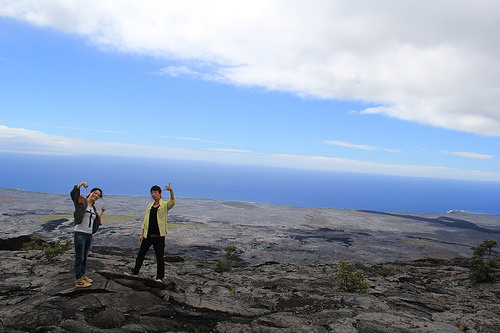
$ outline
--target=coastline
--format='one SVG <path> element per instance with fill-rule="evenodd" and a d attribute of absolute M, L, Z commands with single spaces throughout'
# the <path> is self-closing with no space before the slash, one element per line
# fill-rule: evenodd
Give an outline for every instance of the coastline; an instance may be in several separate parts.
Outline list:
<path fill-rule="evenodd" d="M 341 207 L 341 204 L 335 205 L 319 205 L 314 202 L 309 202 L 309 205 L 305 204 L 299 200 L 282 199 L 262 200 L 239 198 L 232 198 L 228 196 L 211 194 L 214 196 L 220 196 L 220 198 L 214 198 L 199 196 L 176 196 L 177 198 L 189 200 L 202 200 L 222 202 L 230 202 L 234 203 L 279 206 L 294 208 L 319 209 L 327 209 L 353 211 L 372 211 L 393 212 L 415 214 L 440 214 L 459 213 L 483 215 L 500 216 L 500 208 L 488 208 L 487 210 L 492 212 L 487 212 L 455 208 L 454 209 L 444 208 L 432 210 L 426 209 L 421 210 L 409 209 L 375 209 L 365 207 L 361 204 L 357 206 L 347 207 Z M 4 187 L 0 186 L 0 194 L 2 191 L 17 191 L 30 193 L 56 195 L 66 196 L 66 192 L 56 191 L 58 190 L 45 192 L 40 190 L 34 190 L 17 187 Z M 106 197 L 121 197 L 142 200 L 150 197 L 147 195 L 141 195 L 133 193 L 124 194 L 116 193 L 109 193 L 106 191 Z M 495 207 L 499 206 L 495 204 Z"/>
<path fill-rule="evenodd" d="M 183 198 L 204 198 L 212 200 L 271 204 L 307 208 L 321 208 L 367 210 L 420 213 L 436 213 L 443 214 L 450 210 L 459 210 L 483 214 L 500 215 L 500 210 L 496 198 L 500 197 L 500 182 L 488 181 L 412 177 L 342 172 L 334 172 L 253 166 L 249 165 L 231 165 L 175 161 L 150 160 L 148 164 L 141 160 L 128 160 L 112 158 L 105 158 L 100 165 L 98 172 L 90 172 L 79 166 L 79 159 L 75 157 L 48 157 L 2 154 L 3 165 L 0 171 L 0 186 L 47 193 L 64 194 L 68 192 L 68 187 L 81 180 L 74 177 L 82 177 L 104 190 L 104 195 L 147 196 L 150 187 L 156 183 L 164 181 L 172 183 L 178 197 Z M 69 170 L 66 165 L 74 166 Z M 163 175 L 159 180 L 157 175 Z"/>

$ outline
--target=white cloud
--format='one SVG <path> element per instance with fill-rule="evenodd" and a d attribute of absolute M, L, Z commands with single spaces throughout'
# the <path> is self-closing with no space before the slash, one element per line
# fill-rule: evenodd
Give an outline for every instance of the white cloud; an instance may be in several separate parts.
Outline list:
<path fill-rule="evenodd" d="M 187 75 L 198 76 L 198 73 L 191 69 L 186 66 L 170 66 L 163 68 L 160 70 L 160 74 L 167 75 L 175 77 L 183 75 Z"/>
<path fill-rule="evenodd" d="M 91 128 L 83 128 L 64 126 L 59 126 L 51 124 L 36 123 L 30 122 L 13 121 L 9 121 L 10 123 L 14 123 L 22 125 L 33 125 L 41 127 L 55 128 L 60 129 L 68 129 L 74 131 L 93 132 L 98 133 L 119 134 L 125 134 L 125 132 L 112 130 L 103 130 Z"/>
<path fill-rule="evenodd" d="M 69 140 L 65 137 L 49 135 L 42 132 L 17 128 L 10 128 L 0 125 L 0 152 L 40 153 L 45 154 L 68 154 L 71 150 L 73 154 L 77 151 L 72 151 L 72 148 L 83 144 L 83 141 L 75 139 Z"/>
<path fill-rule="evenodd" d="M 398 149 L 390 149 L 384 148 L 383 150 L 387 152 L 395 153 L 399 153 L 403 151 L 400 150 Z"/>
<path fill-rule="evenodd" d="M 242 153 L 252 153 L 252 152 L 248 150 L 236 149 L 231 149 L 225 148 L 219 149 L 213 148 L 209 148 L 204 150 L 219 152 L 225 152 Z"/>
<path fill-rule="evenodd" d="M 158 137 L 176 140 L 187 141 L 199 142 L 206 143 L 222 145 L 235 145 L 237 144 L 226 143 L 218 141 L 203 139 L 192 137 L 180 137 L 164 136 L 160 136 Z"/>
<path fill-rule="evenodd" d="M 342 171 L 406 176 L 500 181 L 500 173 L 432 166 L 418 165 L 402 165 L 320 156 L 277 154 L 261 153 L 244 150 L 230 149 L 216 149 L 190 150 L 167 147 L 130 144 L 111 142 L 101 142 L 50 135 L 42 132 L 17 128 L 11 128 L 0 125 L 0 153 L 42 154 L 47 155 L 78 155 L 93 154 L 109 156 L 122 156 L 136 158 L 146 157 L 153 158 L 160 156 L 170 159 L 201 161 L 209 161 L 221 163 L 261 165 L 290 168 L 331 171 Z"/>
<path fill-rule="evenodd" d="M 486 135 L 500 136 L 500 61 L 500 47 L 495 32 L 500 30 L 500 0 L 391 1 L 271 0 L 236 1 L 230 0 L 197 1 L 131 0 L 17 0 L 0 0 L 0 14 L 41 26 L 83 36 L 100 48 L 179 61 L 178 65 L 164 68 L 159 71 L 169 75 L 193 75 L 202 79 L 215 80 L 242 86 L 259 86 L 266 89 L 284 91 L 310 97 L 365 101 L 379 106 L 366 109 L 362 113 L 375 113 L 435 126 Z"/>
<path fill-rule="evenodd" d="M 352 148 L 366 150 L 376 150 L 377 148 L 367 145 L 363 145 L 353 144 L 349 142 L 332 140 L 327 140 L 323 142 L 330 145 L 332 145 L 339 146 L 348 148 Z"/>
<path fill-rule="evenodd" d="M 330 145 L 338 146 L 348 148 L 360 149 L 365 150 L 379 150 L 377 149 L 379 148 L 368 145 L 364 145 L 349 143 L 351 142 L 332 140 L 325 140 L 324 143 Z M 382 151 L 394 153 L 398 153 L 402 151 L 401 150 L 395 149 L 383 148 Z"/>
<path fill-rule="evenodd" d="M 112 156 L 146 157 L 165 156 L 171 156 L 175 158 L 182 159 L 202 160 L 208 157 L 207 154 L 194 154 L 193 151 L 166 147 L 119 143 L 115 142 L 102 142 L 51 135 L 42 132 L 17 128 L 11 128 L 0 125 L 0 152 L 9 153 L 39 154 L 46 155 L 79 155 L 92 154 Z"/>
<path fill-rule="evenodd" d="M 448 153 L 459 156 L 468 158 L 479 159 L 491 159 L 495 157 L 492 155 L 486 154 L 482 154 L 471 152 L 453 152 L 443 151 L 443 153 Z"/>
<path fill-rule="evenodd" d="M 269 165 L 273 165 L 279 167 L 291 167 L 305 169 L 328 171 L 332 171 L 379 174 L 416 177 L 454 179 L 482 180 L 493 181 L 500 181 L 500 173 L 479 171 L 477 170 L 466 170 L 454 168 L 436 166 L 416 165 L 391 164 L 331 157 L 319 156 L 308 156 L 277 154 L 266 154 L 265 157 Z"/>
<path fill-rule="evenodd" d="M 160 137 L 170 139 L 186 141 L 193 141 L 200 142 L 203 141 L 199 138 L 189 137 L 180 137 L 162 136 L 158 136 Z"/>

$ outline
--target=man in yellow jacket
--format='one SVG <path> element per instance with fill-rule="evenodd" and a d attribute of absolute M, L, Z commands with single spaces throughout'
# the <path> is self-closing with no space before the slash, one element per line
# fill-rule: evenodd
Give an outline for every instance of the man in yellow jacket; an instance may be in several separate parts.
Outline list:
<path fill-rule="evenodd" d="M 154 201 L 147 207 L 142 228 L 142 232 L 139 240 L 141 245 L 137 256 L 134 269 L 130 272 L 124 272 L 129 276 L 137 276 L 142 265 L 147 252 L 152 245 L 154 249 L 157 263 L 156 282 L 163 282 L 165 266 L 164 258 L 165 236 L 168 231 L 167 223 L 168 211 L 175 206 L 175 198 L 173 190 L 170 183 L 163 189 L 170 192 L 170 196 L 169 200 L 165 202 L 162 198 L 162 190 L 159 186 L 155 185 L 150 189 L 151 196 Z"/>

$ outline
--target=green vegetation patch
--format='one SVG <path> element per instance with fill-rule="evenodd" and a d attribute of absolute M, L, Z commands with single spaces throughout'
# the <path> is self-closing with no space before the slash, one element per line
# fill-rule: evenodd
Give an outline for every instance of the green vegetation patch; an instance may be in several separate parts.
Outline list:
<path fill-rule="evenodd" d="M 340 260 L 337 267 L 336 278 L 336 286 L 339 291 L 346 292 L 356 292 L 365 293 L 369 291 L 370 285 L 365 279 L 363 270 L 357 269 L 355 263 L 346 261 L 346 258 Z"/>
<path fill-rule="evenodd" d="M 109 224 L 120 221 L 127 220 L 133 220 L 142 219 L 142 217 L 138 216 L 134 216 L 112 215 L 108 215 L 104 214 L 102 219 L 102 223 L 105 224 Z M 71 214 L 55 214 L 51 215 L 43 215 L 42 217 L 42 221 L 44 222 L 48 222 L 63 219 L 73 219 L 73 215 Z"/>
<path fill-rule="evenodd" d="M 475 283 L 490 282 L 495 282 L 498 269 L 500 268 L 500 264 L 496 261 L 496 258 L 492 258 L 493 250 L 499 243 L 495 240 L 485 240 L 474 250 L 473 255 L 469 262 L 470 268 L 470 277 L 471 281 Z"/>
<path fill-rule="evenodd" d="M 202 224 L 193 224 L 175 223 L 168 223 L 168 227 L 169 229 L 182 228 L 210 228 L 210 226 Z"/>
<path fill-rule="evenodd" d="M 55 243 L 50 243 L 43 241 L 41 236 L 33 236 L 29 242 L 23 244 L 22 250 L 42 250 L 44 254 L 45 258 L 51 261 L 57 257 L 61 255 L 72 248 L 72 241 L 68 239 L 65 243 L 61 243 L 60 240 L 56 240 Z"/>
<path fill-rule="evenodd" d="M 129 220 L 142 220 L 142 217 L 138 216 L 133 216 L 113 215 L 108 215 L 104 214 L 102 220 L 103 224 L 109 224 L 120 221 Z"/>
<path fill-rule="evenodd" d="M 217 262 L 214 268 L 215 271 L 219 273 L 227 272 L 231 271 L 234 261 L 239 260 L 239 255 L 235 253 L 237 250 L 236 246 L 230 245 L 232 246 L 226 246 L 224 249 L 225 253 L 223 258 L 218 261 Z"/>
<path fill-rule="evenodd" d="M 111 224 L 116 222 L 128 220 L 128 221 L 132 220 L 133 221 L 138 220 L 142 223 L 143 216 L 135 216 L 113 215 L 108 215 L 104 214 L 102 220 L 103 224 Z M 168 223 L 168 229 L 185 228 L 210 228 L 209 226 L 204 224 L 182 223 Z M 54 214 L 52 215 L 42 215 L 42 222 L 48 222 L 55 221 L 63 219 L 69 219 L 67 220 L 73 219 L 73 214 Z"/>

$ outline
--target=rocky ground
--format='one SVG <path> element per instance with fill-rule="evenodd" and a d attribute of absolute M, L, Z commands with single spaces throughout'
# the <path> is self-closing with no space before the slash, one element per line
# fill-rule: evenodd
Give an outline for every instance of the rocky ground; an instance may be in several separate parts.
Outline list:
<path fill-rule="evenodd" d="M 467 261 L 474 248 L 486 239 L 500 240 L 500 217 L 459 212 L 424 214 L 287 207 L 262 204 L 179 198 L 175 207 L 169 214 L 169 232 L 166 243 L 167 276 L 164 284 L 154 282 L 154 254 L 149 255 L 139 278 L 130 278 L 121 273 L 131 268 L 137 251 L 142 215 L 151 198 L 144 197 L 106 196 L 104 225 L 94 237 L 87 273 L 95 280 L 89 289 L 74 288 L 73 249 L 50 262 L 38 250 L 22 251 L 20 246 L 35 234 L 50 242 L 72 239 L 73 222 L 72 217 L 73 208 L 69 195 L 37 193 L 0 187 L 0 332 L 339 332 L 500 332 L 500 283 L 471 285 Z M 335 287 L 337 264 L 343 258 L 356 263 L 363 270 L 370 287 L 367 294 L 339 292 Z M 223 254 L 223 247 L 236 245 L 242 262 L 230 272 L 216 273 L 214 264 Z M 380 268 L 394 267 L 388 276 L 380 275 Z"/>
<path fill-rule="evenodd" d="M 472 285 L 468 277 L 467 259 L 440 260 L 430 259 L 391 263 L 393 270 L 386 276 L 380 275 L 380 269 L 389 267 L 388 263 L 359 265 L 371 287 L 366 294 L 341 292 L 335 289 L 336 264 L 319 264 L 301 265 L 288 263 L 268 262 L 257 264 L 240 263 L 229 272 L 219 273 L 214 271 L 215 262 L 187 257 L 166 257 L 167 273 L 164 285 L 153 281 L 155 266 L 153 255 L 149 255 L 138 279 L 121 274 L 132 266 L 135 254 L 123 252 L 116 253 L 91 252 L 88 264 L 88 275 L 95 280 L 91 288 L 74 288 L 73 255 L 71 250 L 51 261 L 47 260 L 40 251 L 2 250 L 0 254 L 0 332 L 242 332 L 500 332 L 500 283 Z"/>

